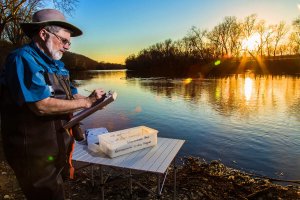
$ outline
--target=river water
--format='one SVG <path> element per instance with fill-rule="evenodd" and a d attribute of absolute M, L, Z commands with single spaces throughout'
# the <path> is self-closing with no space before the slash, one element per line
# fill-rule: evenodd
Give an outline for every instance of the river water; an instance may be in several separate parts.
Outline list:
<path fill-rule="evenodd" d="M 143 125 L 159 130 L 158 136 L 187 140 L 178 155 L 183 156 L 191 155 L 201 157 L 207 161 L 219 160 L 231 167 L 253 173 L 283 179 L 300 179 L 300 77 L 276 76 L 233 75 L 224 78 L 200 79 L 133 78 L 127 78 L 126 71 L 86 71 L 88 72 L 72 73 L 73 78 L 81 94 L 88 95 L 90 90 L 97 88 L 116 91 L 118 95 L 117 100 L 109 105 L 103 110 L 97 112 L 83 121 L 84 128 L 106 127 L 109 131 L 113 131 Z"/>

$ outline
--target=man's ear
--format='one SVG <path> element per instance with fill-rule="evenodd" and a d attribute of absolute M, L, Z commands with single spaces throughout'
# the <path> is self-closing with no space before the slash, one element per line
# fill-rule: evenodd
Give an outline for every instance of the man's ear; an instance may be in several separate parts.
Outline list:
<path fill-rule="evenodd" d="M 45 29 L 41 29 L 39 32 L 39 34 L 38 34 L 40 38 L 44 41 L 49 37 L 49 35 Z"/>

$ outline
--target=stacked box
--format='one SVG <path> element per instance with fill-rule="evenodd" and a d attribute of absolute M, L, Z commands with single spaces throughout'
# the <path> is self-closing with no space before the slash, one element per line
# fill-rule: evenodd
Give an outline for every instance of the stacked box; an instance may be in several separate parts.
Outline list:
<path fill-rule="evenodd" d="M 154 129 L 144 126 L 138 126 L 140 127 L 136 127 L 108 133 L 104 134 L 98 136 L 99 139 L 100 149 L 111 158 L 126 154 L 135 151 L 156 145 L 157 143 L 157 135 L 158 131 Z"/>
<path fill-rule="evenodd" d="M 106 128 L 100 127 L 102 128 L 95 128 L 87 129 L 85 130 L 85 134 L 86 142 L 88 146 L 88 149 L 94 152 L 98 152 L 100 151 L 99 140 L 98 135 L 104 134 L 109 132 L 108 131 Z"/>

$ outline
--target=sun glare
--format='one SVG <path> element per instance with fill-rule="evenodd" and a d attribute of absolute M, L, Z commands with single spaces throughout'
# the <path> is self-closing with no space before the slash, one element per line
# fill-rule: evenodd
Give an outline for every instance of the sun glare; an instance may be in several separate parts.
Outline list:
<path fill-rule="evenodd" d="M 251 78 L 247 77 L 245 80 L 244 90 L 245 96 L 246 101 L 249 101 L 251 97 L 253 84 L 253 80 Z"/>
<path fill-rule="evenodd" d="M 257 33 L 254 34 L 248 38 L 243 40 L 242 43 L 242 49 L 245 50 L 252 51 L 254 50 L 259 46 L 260 42 L 260 35 Z"/>

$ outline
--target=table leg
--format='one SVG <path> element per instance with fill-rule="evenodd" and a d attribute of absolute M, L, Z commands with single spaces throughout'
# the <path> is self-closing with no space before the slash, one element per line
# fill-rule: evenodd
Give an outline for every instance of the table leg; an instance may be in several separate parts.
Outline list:
<path fill-rule="evenodd" d="M 91 175 L 92 183 L 92 187 L 96 186 L 95 185 L 94 178 L 94 168 L 92 164 L 91 167 Z"/>
<path fill-rule="evenodd" d="M 174 190 L 173 199 L 175 200 L 176 198 L 176 174 L 177 170 L 176 163 L 176 156 L 173 161 L 174 163 L 173 162 L 174 166 Z"/>
<path fill-rule="evenodd" d="M 130 196 L 132 199 L 132 173 L 130 168 L 129 173 L 129 177 L 130 191 Z"/>
<path fill-rule="evenodd" d="M 103 171 L 103 167 L 104 166 L 100 165 L 100 180 L 101 194 L 101 199 L 104 200 L 104 186 Z"/>
<path fill-rule="evenodd" d="M 160 186 L 161 188 L 160 183 L 160 174 L 157 174 L 157 199 L 160 199 L 161 195 L 161 191 Z"/>

